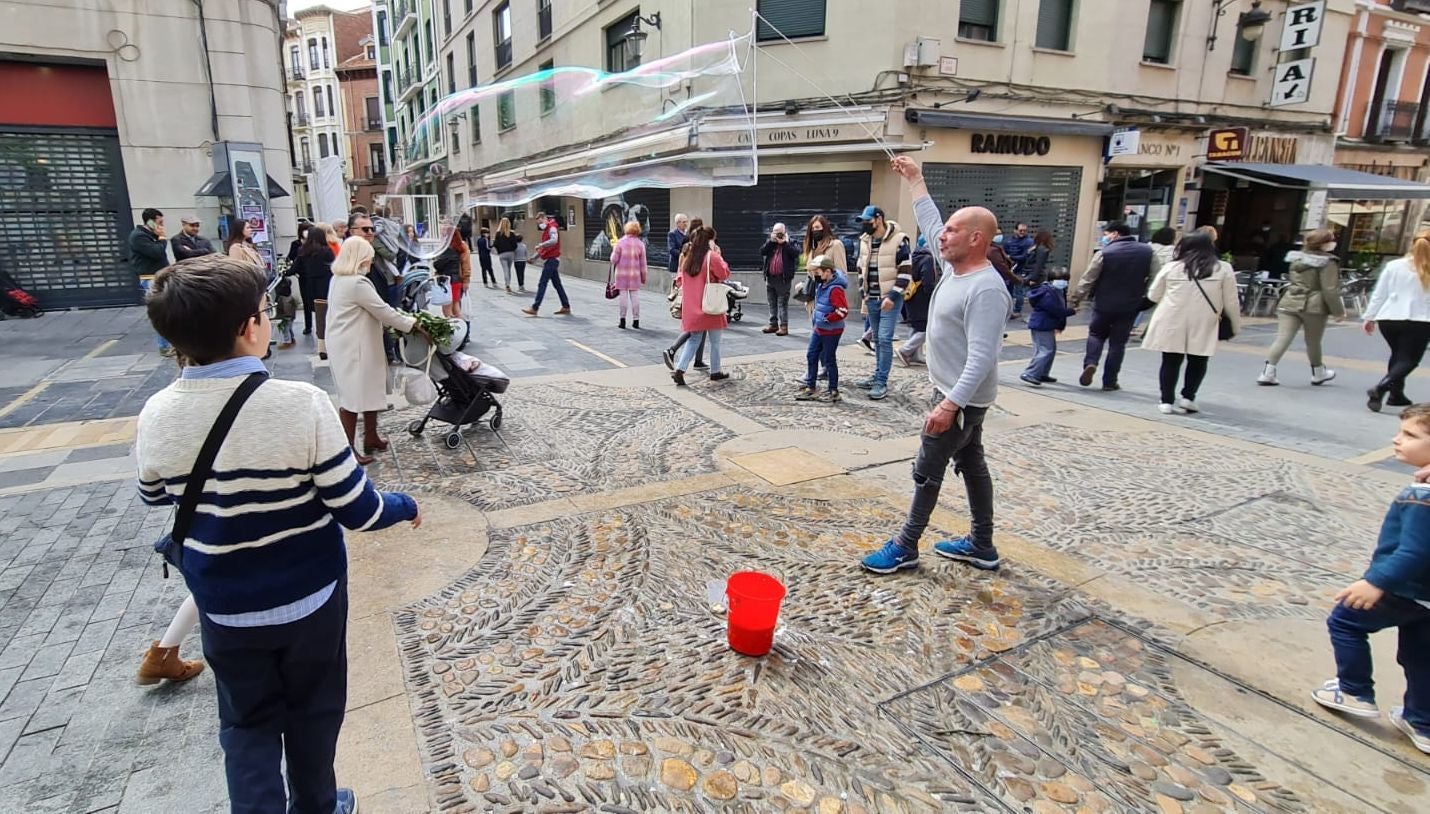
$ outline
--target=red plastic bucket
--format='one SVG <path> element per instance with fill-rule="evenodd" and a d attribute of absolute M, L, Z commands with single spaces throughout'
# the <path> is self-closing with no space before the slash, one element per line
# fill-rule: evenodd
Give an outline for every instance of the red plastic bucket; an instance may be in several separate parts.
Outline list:
<path fill-rule="evenodd" d="M 726 592 L 729 605 L 728 620 L 728 643 L 733 650 L 747 656 L 763 656 L 770 651 L 782 601 L 786 594 L 786 588 L 774 577 L 760 572 L 746 571 L 732 574 L 727 583 Z"/>

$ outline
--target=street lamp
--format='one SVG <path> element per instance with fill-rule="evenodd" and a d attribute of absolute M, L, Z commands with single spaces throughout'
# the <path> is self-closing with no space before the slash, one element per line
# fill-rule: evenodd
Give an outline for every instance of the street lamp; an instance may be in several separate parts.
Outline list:
<path fill-rule="evenodd" d="M 630 30 L 623 38 L 624 53 L 629 64 L 639 64 L 643 56 L 645 42 L 649 35 L 641 29 L 641 23 L 644 22 L 657 30 L 661 30 L 661 15 L 659 11 L 648 17 L 643 17 L 637 13 Z"/>
<path fill-rule="evenodd" d="M 1271 22 L 1272 14 L 1261 8 L 1262 0 L 1253 0 L 1250 10 L 1239 14 L 1236 26 L 1241 38 L 1248 42 L 1254 42 L 1260 39 L 1267 23 Z M 1211 31 L 1207 41 L 1208 51 L 1214 51 L 1218 37 L 1217 28 L 1221 17 L 1226 15 L 1228 8 L 1235 0 L 1217 0 L 1213 8 L 1213 17 Z"/>

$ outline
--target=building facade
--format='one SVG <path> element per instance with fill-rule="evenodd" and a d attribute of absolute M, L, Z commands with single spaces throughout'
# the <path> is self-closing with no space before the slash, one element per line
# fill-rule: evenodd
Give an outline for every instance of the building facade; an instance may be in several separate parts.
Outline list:
<path fill-rule="evenodd" d="M 363 52 L 340 63 L 337 72 L 346 129 L 348 178 L 351 192 L 350 203 L 372 209 L 375 196 L 386 192 L 388 163 L 385 144 L 383 112 L 379 91 L 375 38 L 369 33 L 359 40 Z"/>
<path fill-rule="evenodd" d="M 390 187 L 406 194 L 439 194 L 448 171 L 448 150 L 460 151 L 462 145 L 449 143 L 447 128 L 435 128 L 425 137 L 417 138 L 413 129 L 450 89 L 450 83 L 444 86 L 439 72 L 440 54 L 446 49 L 448 64 L 454 64 L 450 52 L 455 29 L 451 0 L 386 0 L 376 5 L 372 13 L 379 43 L 378 64 L 380 98 L 388 144 Z M 473 0 L 458 0 L 471 9 Z"/>
<path fill-rule="evenodd" d="M 163 210 L 169 234 L 177 234 L 182 215 L 199 216 L 205 236 L 220 238 L 220 215 L 258 216 L 269 246 L 292 235 L 296 229 L 286 170 L 290 164 L 283 99 L 284 78 L 276 57 L 283 25 L 276 4 L 259 0 L 230 0 L 198 6 L 186 0 L 119 0 L 99 6 L 40 0 L 7 7 L 0 37 L 0 196 L 6 199 L 6 216 L 0 220 L 0 265 L 49 307 L 116 305 L 139 301 L 139 282 L 129 268 L 126 237 L 147 206 Z"/>

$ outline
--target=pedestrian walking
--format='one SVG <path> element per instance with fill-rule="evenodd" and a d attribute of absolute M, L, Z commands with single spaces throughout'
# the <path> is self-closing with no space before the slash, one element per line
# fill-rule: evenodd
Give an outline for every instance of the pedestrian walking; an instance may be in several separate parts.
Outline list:
<path fill-rule="evenodd" d="M 674 284 L 674 279 L 679 270 L 680 259 L 682 250 L 688 239 L 687 235 L 691 225 L 689 218 L 683 213 L 676 213 L 673 223 L 673 227 L 667 234 L 667 267 L 672 279 L 672 288 Z"/>
<path fill-rule="evenodd" d="M 1304 329 L 1306 352 L 1311 368 L 1311 384 L 1318 386 L 1334 379 L 1337 373 L 1323 364 L 1322 340 L 1327 322 L 1331 318 L 1339 322 L 1345 318 L 1345 310 L 1340 291 L 1340 275 L 1339 262 L 1333 253 L 1336 247 L 1335 235 L 1329 230 L 1320 229 L 1309 233 L 1305 238 L 1303 250 L 1291 250 L 1286 256 L 1288 283 L 1282 294 L 1277 308 L 1278 332 L 1257 382 L 1261 386 L 1278 385 L 1277 366 L 1297 334 Z"/>
<path fill-rule="evenodd" d="M 872 333 L 871 341 L 875 345 L 876 365 L 872 376 L 855 384 L 857 388 L 868 390 L 869 399 L 882 400 L 887 394 L 887 384 L 893 357 L 893 337 L 898 322 L 905 289 L 912 278 L 911 255 L 911 242 L 896 222 L 887 219 L 882 209 L 870 203 L 861 213 L 859 219 L 864 231 L 860 241 L 859 265 L 862 311 L 868 318 L 869 324 L 865 332 Z"/>
<path fill-rule="evenodd" d="M 529 316 L 537 316 L 549 283 L 555 290 L 561 303 L 561 308 L 554 312 L 558 315 L 571 315 L 571 310 L 569 300 L 562 284 L 559 271 L 560 261 L 560 228 L 556 217 L 539 211 L 536 219 L 541 238 L 536 247 L 537 254 L 544 264 L 535 298 L 531 306 L 522 311 Z"/>
<path fill-rule="evenodd" d="M 1020 377 L 1023 382 L 1035 387 L 1040 387 L 1045 383 L 1055 383 L 1057 379 L 1050 375 L 1057 351 L 1056 337 L 1066 328 L 1067 318 L 1077 312 L 1067 306 L 1062 290 L 1052 285 L 1050 281 L 1042 281 L 1029 290 L 1028 299 L 1032 312 L 1027 322 L 1034 348 L 1034 355 Z"/>
<path fill-rule="evenodd" d="M 525 271 L 528 261 L 528 249 L 521 233 L 515 234 L 514 267 L 518 288 L 518 293 L 528 293 L 524 286 Z M 512 293 L 509 285 L 507 293 Z"/>
<path fill-rule="evenodd" d="M 1152 246 L 1136 240 L 1128 223 L 1118 221 L 1107 224 L 1104 231 L 1105 245 L 1094 257 L 1068 304 L 1076 311 L 1086 299 L 1092 299 L 1093 310 L 1079 384 L 1086 387 L 1092 384 L 1106 347 L 1107 356 L 1102 375 L 1102 390 L 1120 391 L 1119 377 L 1127 343 L 1138 313 L 1143 309 L 1150 281 L 1161 267 Z"/>
<path fill-rule="evenodd" d="M 959 208 L 944 223 L 929 193 L 920 168 L 910 157 L 901 155 L 892 161 L 893 168 L 911 188 L 919 228 L 938 248 L 945 265 L 930 306 L 928 332 L 928 372 L 936 391 L 935 402 L 924 423 L 921 446 L 913 470 L 914 496 L 902 531 L 862 560 L 862 568 L 881 575 L 918 567 L 919 544 L 937 500 L 950 462 L 964 479 L 971 519 L 970 534 L 934 545 L 936 554 L 984 570 L 996 570 L 1002 562 L 994 543 L 994 493 L 982 441 L 983 422 L 998 393 L 998 358 L 1011 301 L 1003 278 L 988 261 L 988 248 L 997 229 L 996 217 L 984 207 Z"/>
<path fill-rule="evenodd" d="M 1224 316 L 1233 336 L 1239 329 L 1239 300 L 1234 273 L 1230 264 L 1220 260 L 1210 236 L 1203 233 L 1194 233 L 1184 238 L 1177 247 L 1176 259 L 1158 272 L 1146 296 L 1158 305 L 1148 325 L 1141 348 L 1162 352 L 1159 412 L 1170 415 L 1177 407 L 1187 413 L 1199 412 L 1196 397 L 1221 335 L 1220 327 Z M 1184 361 L 1186 371 L 1179 399 L 1176 389 Z"/>
<path fill-rule="evenodd" d="M 384 326 L 405 334 L 413 329 L 416 319 L 397 311 L 387 304 L 367 275 L 374 253 L 370 243 L 359 237 L 350 237 L 345 242 L 334 266 L 328 301 L 327 348 L 332 362 L 330 369 L 338 394 L 339 415 L 344 431 L 358 463 L 364 465 L 372 462 L 371 453 L 388 449 L 388 442 L 379 436 L 377 414 L 387 408 L 387 362 L 383 346 Z M 359 414 L 363 417 L 365 433 L 361 451 L 354 441 Z"/>
<path fill-rule="evenodd" d="M 938 264 L 928 246 L 926 235 L 920 235 L 911 258 L 912 278 L 905 298 L 904 311 L 912 331 L 896 354 L 905 367 L 924 362 L 923 350 L 926 337 L 929 304 L 939 279 Z"/>
<path fill-rule="evenodd" d="M 1404 406 L 1411 403 L 1405 392 L 1406 379 L 1418 366 L 1430 341 L 1430 229 L 1416 234 L 1410 253 L 1387 264 L 1379 276 L 1364 315 L 1364 331 L 1371 336 L 1378 327 L 1391 352 L 1386 376 L 1367 392 L 1369 409 L 1379 413 L 1383 403 L 1393 406 Z"/>
<path fill-rule="evenodd" d="M 211 254 L 182 263 L 157 275 L 146 305 L 151 323 L 190 361 L 180 379 L 148 399 L 139 417 L 135 447 L 141 499 L 148 505 L 180 505 L 173 542 L 165 557 L 178 567 L 194 597 L 205 659 L 214 674 L 228 794 L 232 811 L 354 814 L 358 801 L 351 790 L 337 787 L 333 762 L 347 701 L 347 560 L 342 529 L 378 530 L 406 521 L 422 524 L 416 503 L 407 495 L 377 492 L 353 460 L 326 393 L 310 384 L 269 379 L 260 358 L 268 349 L 272 329 L 263 273 L 251 264 Z M 306 442 L 274 443 L 274 427 L 297 427 Z M 212 460 L 195 467 L 208 436 L 219 442 Z M 183 498 L 192 491 L 198 507 L 185 510 Z"/>
<path fill-rule="evenodd" d="M 845 273 L 847 285 L 848 277 L 848 263 L 844 245 L 835 234 L 827 217 L 821 214 L 811 217 L 807 223 L 800 261 L 806 271 L 806 277 L 799 283 L 803 290 L 792 290 L 792 296 L 798 295 L 803 301 L 807 312 L 812 313 L 814 305 L 814 293 L 817 283 L 815 270 L 808 267 L 808 260 L 818 256 L 823 256 L 833 261 L 837 270 Z"/>
<path fill-rule="evenodd" d="M 834 404 L 840 401 L 837 352 L 849 310 L 846 293 L 848 285 L 847 276 L 837 268 L 835 259 L 822 255 L 817 255 L 807 261 L 807 266 L 815 276 L 818 283 L 813 302 L 811 337 L 807 348 L 807 368 L 802 387 L 795 400 L 808 401 L 819 398 L 817 388 L 818 374 L 821 365 L 829 381 L 824 400 Z"/>
<path fill-rule="evenodd" d="M 800 252 L 789 240 L 785 223 L 775 223 L 771 230 L 770 236 L 761 247 L 762 267 L 770 313 L 769 323 L 762 333 L 788 336 L 789 319 L 788 310 L 792 281 L 797 271 Z"/>
<path fill-rule="evenodd" d="M 1385 515 L 1371 560 L 1362 578 L 1337 592 L 1327 625 L 1338 674 L 1310 694 L 1322 706 L 1357 717 L 1380 718 L 1373 683 L 1373 662 L 1368 635 L 1392 628 L 1398 628 L 1397 660 L 1404 669 L 1406 688 L 1402 707 L 1391 708 L 1390 723 L 1406 735 L 1417 750 L 1430 755 L 1430 486 L 1416 481 L 1401 491 Z M 1415 467 L 1430 467 L 1430 404 L 1416 404 L 1402 411 L 1400 430 L 1392 442 L 1396 459 Z"/>
<path fill-rule="evenodd" d="M 1013 300 L 1013 319 L 1021 319 L 1023 312 L 1023 307 L 1027 292 L 1028 282 L 1032 277 L 1026 264 L 1035 247 L 1035 238 L 1029 234 L 1029 225 L 1019 221 L 1011 235 L 1006 235 L 999 245 L 1006 254 L 1011 264 L 1011 272 L 1018 278 L 1018 282 L 1010 284 L 1010 295 Z"/>
<path fill-rule="evenodd" d="M 315 225 L 308 230 L 304 245 L 300 249 L 294 268 L 298 276 L 300 291 L 304 304 L 304 335 L 312 335 L 316 321 L 318 341 L 321 347 L 325 334 L 324 317 L 328 289 L 332 274 L 331 270 L 335 257 L 327 241 L 325 230 Z"/>
<path fill-rule="evenodd" d="M 1036 286 L 1051 279 L 1050 268 L 1051 256 L 1055 248 L 1054 234 L 1047 230 L 1040 230 L 1032 240 L 1033 244 L 1025 259 L 1020 265 L 1017 272 L 1026 287 Z"/>
<path fill-rule="evenodd" d="M 685 344 L 693 338 L 697 341 L 697 349 L 693 369 L 709 369 L 704 361 L 705 337 L 703 333 L 694 333 L 683 331 L 674 344 L 663 352 L 663 360 L 668 369 L 674 371 L 677 354 Z M 682 275 L 678 274 L 672 280 L 672 298 L 676 301 L 681 301 L 682 294 L 676 291 L 681 288 Z M 689 220 L 688 224 L 689 228 L 688 235 L 692 236 L 703 227 L 703 220 L 697 217 Z M 690 242 L 687 237 L 681 248 L 679 260 L 682 267 L 690 251 Z M 683 305 L 680 316 L 683 320 Z"/>
<path fill-rule="evenodd" d="M 499 222 L 495 236 L 491 239 L 489 248 L 494 249 L 503 268 L 505 289 L 508 294 L 514 293 L 512 286 L 512 278 L 516 257 L 519 235 L 512 230 L 509 218 L 503 217 Z M 524 292 L 524 286 L 520 281 L 520 274 L 517 279 Z M 483 250 L 479 242 L 479 251 Z M 487 230 L 483 229 L 484 237 Z"/>
<path fill-rule="evenodd" d="M 297 237 L 291 242 L 286 257 L 291 267 L 296 261 L 299 253 L 306 238 L 311 225 L 309 222 L 300 220 L 298 224 L 297 233 Z"/>
<path fill-rule="evenodd" d="M 640 291 L 647 279 L 647 259 L 645 243 L 641 236 L 642 230 L 639 222 L 632 220 L 625 224 L 622 236 L 613 247 L 611 257 L 611 283 L 619 293 L 617 298 L 619 307 L 619 329 L 625 329 L 628 309 L 632 318 L 632 328 L 640 329 Z"/>
<path fill-rule="evenodd" d="M 253 233 L 253 227 L 248 220 L 235 219 L 230 230 L 230 235 L 225 246 L 226 253 L 230 258 L 256 266 L 261 270 L 265 268 L 265 263 L 263 258 L 252 241 Z"/>
<path fill-rule="evenodd" d="M 715 230 L 708 226 L 692 231 L 689 250 L 684 257 L 681 274 L 682 331 L 692 335 L 701 335 L 708 342 L 710 350 L 710 381 L 729 379 L 729 374 L 721 370 L 720 338 L 727 324 L 727 317 L 723 310 L 717 314 L 706 314 L 702 307 L 706 285 L 723 282 L 730 274 L 729 267 L 722 257 L 717 243 Z M 677 386 L 685 386 L 685 373 L 702 345 L 686 342 L 671 374 Z"/>
<path fill-rule="evenodd" d="M 211 242 L 200 234 L 201 221 L 193 216 L 183 216 L 181 220 L 181 232 L 170 240 L 171 246 L 175 260 L 180 261 L 215 253 L 216 251 Z"/>

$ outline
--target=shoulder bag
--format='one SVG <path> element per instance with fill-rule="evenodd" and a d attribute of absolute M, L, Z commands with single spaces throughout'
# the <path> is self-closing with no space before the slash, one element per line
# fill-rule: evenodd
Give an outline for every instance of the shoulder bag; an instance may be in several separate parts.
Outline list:
<path fill-rule="evenodd" d="M 1234 338 L 1236 334 L 1229 316 L 1222 310 L 1217 309 L 1192 271 L 1188 270 L 1188 277 L 1194 284 L 1208 305 L 1219 318 L 1218 329 L 1218 341 L 1225 341 Z"/>
<path fill-rule="evenodd" d="M 609 264 L 608 271 L 608 278 L 605 290 L 605 298 L 609 300 L 619 298 L 620 292 L 615 285 L 613 278 L 615 267 L 614 260 Z"/>
<path fill-rule="evenodd" d="M 725 315 L 729 309 L 729 299 L 730 287 L 723 282 L 716 282 L 711 279 L 710 265 L 711 255 L 708 250 L 704 260 L 705 279 L 701 302 L 702 312 L 706 315 Z"/>
<path fill-rule="evenodd" d="M 172 564 L 182 572 L 183 544 L 189 533 L 205 484 L 210 477 L 217 454 L 243 405 L 268 377 L 267 373 L 254 373 L 247 376 L 238 386 L 217 417 L 204 442 L 187 480 L 174 521 L 172 531 L 155 542 L 154 549 L 163 559 L 163 578 L 169 577 L 168 567 Z"/>

